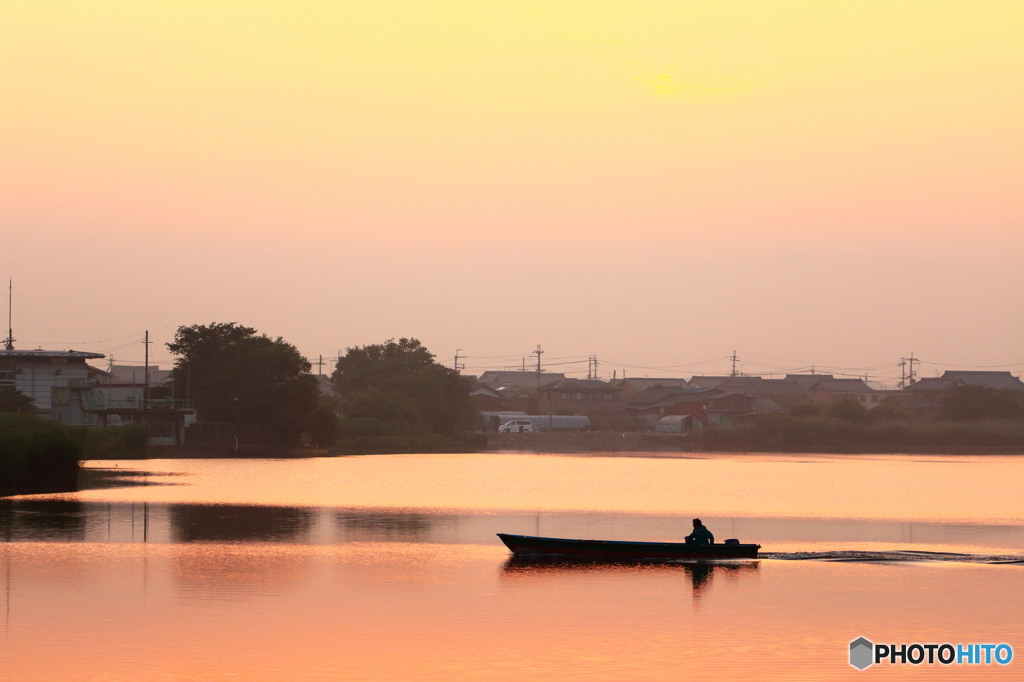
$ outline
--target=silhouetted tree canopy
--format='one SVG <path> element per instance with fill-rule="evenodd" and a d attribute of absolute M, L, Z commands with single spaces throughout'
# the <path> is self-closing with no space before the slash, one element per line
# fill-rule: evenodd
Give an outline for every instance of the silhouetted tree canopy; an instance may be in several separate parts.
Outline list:
<path fill-rule="evenodd" d="M 883 399 L 871 412 L 872 419 L 876 421 L 888 420 L 897 421 L 905 421 L 918 418 L 917 414 L 913 408 L 907 404 L 892 396 Z"/>
<path fill-rule="evenodd" d="M 952 385 L 944 396 L 941 412 L 943 418 L 960 421 L 984 419 L 1024 419 L 1024 399 L 1016 392 L 1005 389 L 997 389 L 957 382 Z"/>
<path fill-rule="evenodd" d="M 180 326 L 173 342 L 166 345 L 176 357 L 174 379 L 180 395 L 188 387 L 200 418 L 205 421 L 238 423 L 240 436 L 251 442 L 258 442 L 278 447 L 288 447 L 296 444 L 302 431 L 306 430 L 317 407 L 319 391 L 316 378 L 310 373 L 311 365 L 296 348 L 279 337 L 275 339 L 257 333 L 255 329 L 236 324 L 215 322 L 208 325 Z"/>
<path fill-rule="evenodd" d="M 865 423 L 869 420 L 870 416 L 869 410 L 856 400 L 844 399 L 831 404 L 829 411 L 830 416 L 857 424 L 861 424 Z"/>
<path fill-rule="evenodd" d="M 31 414 L 37 412 L 34 403 L 34 399 L 12 386 L 7 386 L 0 389 L 0 412 L 9 412 Z"/>
<path fill-rule="evenodd" d="M 404 338 L 379 344 L 349 348 L 338 360 L 332 379 L 336 393 L 342 397 L 345 416 L 350 419 L 375 420 L 387 425 L 390 432 L 429 433 L 456 437 L 472 429 L 475 411 L 469 393 L 469 382 L 455 371 L 436 362 L 433 355 L 417 340 Z"/>
<path fill-rule="evenodd" d="M 340 435 L 341 422 L 339 417 L 330 402 L 322 399 L 310 417 L 309 432 L 313 443 L 320 447 L 327 448 L 335 445 Z"/>
<path fill-rule="evenodd" d="M 799 402 L 792 405 L 789 410 L 789 414 L 794 417 L 802 418 L 805 417 L 817 417 L 821 415 L 821 407 L 817 404 L 804 401 L 806 402 Z"/>

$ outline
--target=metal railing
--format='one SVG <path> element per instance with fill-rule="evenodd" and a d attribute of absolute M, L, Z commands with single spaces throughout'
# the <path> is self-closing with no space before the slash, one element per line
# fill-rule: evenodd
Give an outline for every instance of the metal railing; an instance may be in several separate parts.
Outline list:
<path fill-rule="evenodd" d="M 194 401 L 181 399 L 146 399 L 138 397 L 134 398 L 124 398 L 108 399 L 102 395 L 94 394 L 83 401 L 83 407 L 87 410 L 148 410 L 175 411 L 195 411 Z"/>

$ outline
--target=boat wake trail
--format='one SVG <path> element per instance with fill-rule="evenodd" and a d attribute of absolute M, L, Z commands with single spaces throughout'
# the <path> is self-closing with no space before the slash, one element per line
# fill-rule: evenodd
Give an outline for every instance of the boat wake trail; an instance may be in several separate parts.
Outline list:
<path fill-rule="evenodd" d="M 989 564 L 1024 565 L 1024 553 L 1010 554 L 977 554 L 917 551 L 906 550 L 900 551 L 851 551 L 837 550 L 835 551 L 807 552 L 761 552 L 759 558 L 781 560 L 812 560 L 842 562 L 953 562 Z"/>

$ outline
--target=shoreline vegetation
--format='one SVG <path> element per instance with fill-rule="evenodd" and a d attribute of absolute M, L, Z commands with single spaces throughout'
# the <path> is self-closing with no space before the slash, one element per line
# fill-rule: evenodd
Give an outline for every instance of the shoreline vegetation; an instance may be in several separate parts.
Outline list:
<path fill-rule="evenodd" d="M 146 457 L 148 435 L 144 427 L 127 427 L 112 429 L 82 426 L 70 426 L 30 414 L 0 413 L 0 496 L 74 491 L 78 489 L 78 474 L 82 460 L 113 458 L 122 459 Z"/>
<path fill-rule="evenodd" d="M 754 452 L 831 453 L 892 453 L 930 450 L 997 450 L 1024 454 L 1024 422 L 1017 420 L 987 420 L 972 422 L 935 421 L 929 420 L 883 421 L 863 424 L 851 423 L 841 419 L 826 417 L 808 419 L 784 415 L 767 415 L 750 424 L 704 429 L 696 437 L 697 448 L 702 451 L 715 452 L 750 451 Z"/>

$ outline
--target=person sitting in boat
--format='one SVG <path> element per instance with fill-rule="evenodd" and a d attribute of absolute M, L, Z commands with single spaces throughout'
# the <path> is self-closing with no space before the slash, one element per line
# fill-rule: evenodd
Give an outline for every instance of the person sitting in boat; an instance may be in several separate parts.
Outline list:
<path fill-rule="evenodd" d="M 709 545 L 714 543 L 714 535 L 704 526 L 698 517 L 692 520 L 694 531 L 685 538 L 686 544 Z"/>

